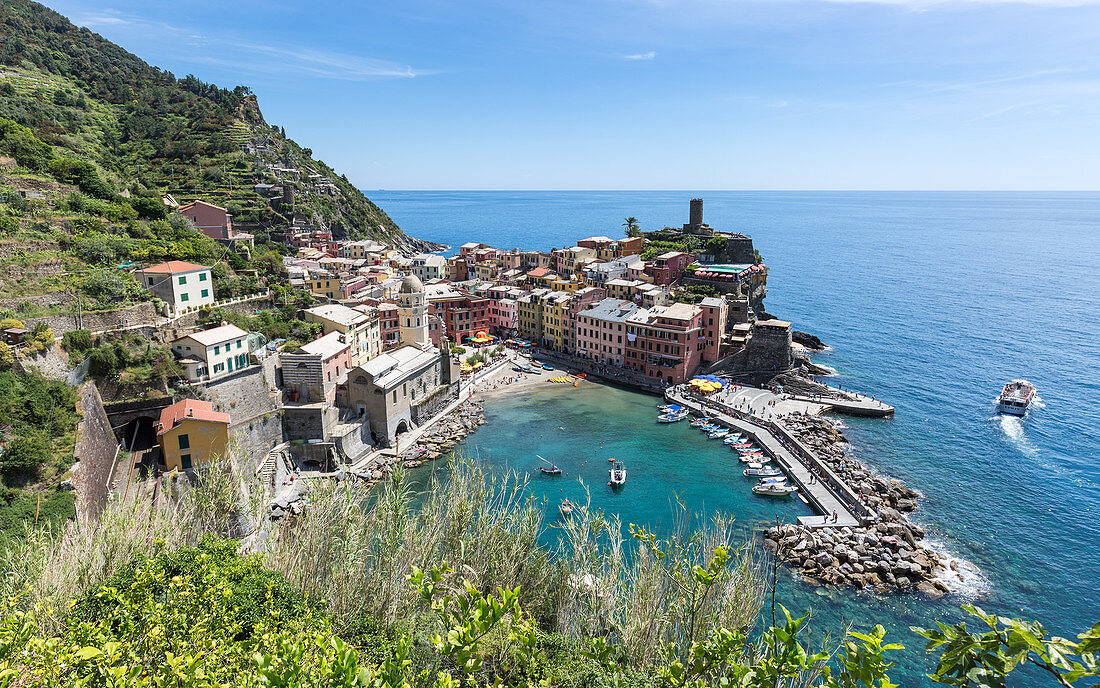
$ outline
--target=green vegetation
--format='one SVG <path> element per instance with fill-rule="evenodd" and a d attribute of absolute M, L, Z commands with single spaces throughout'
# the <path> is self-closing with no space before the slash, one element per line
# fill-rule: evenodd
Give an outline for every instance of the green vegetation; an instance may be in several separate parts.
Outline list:
<path fill-rule="evenodd" d="M 634 237 L 641 236 L 641 230 L 637 218 L 632 216 L 626 218 L 622 226 L 626 227 L 625 234 L 628 237 Z"/>
<path fill-rule="evenodd" d="M 124 384 L 144 383 L 160 387 L 163 391 L 168 381 L 183 376 L 184 372 L 167 347 L 158 346 L 138 333 L 125 335 L 112 333 L 96 337 L 86 330 L 74 330 L 63 335 L 62 344 L 69 356 L 70 363 L 75 364 L 87 359 L 89 374 L 99 379 L 112 379 Z"/>
<path fill-rule="evenodd" d="M 13 0 L 0 8 L 0 20 L 15 39 L 0 45 L 0 61 L 7 76 L 0 80 L 0 116 L 9 120 L 0 125 L 5 150 L 27 170 L 78 186 L 86 196 L 112 201 L 117 188 L 128 188 L 134 197 L 128 205 L 144 220 L 155 221 L 166 217 L 159 195 L 168 192 L 185 202 L 199 197 L 229 208 L 237 222 L 259 223 L 263 230 L 288 223 L 281 202 L 270 203 L 252 189 L 256 183 L 277 183 L 295 190 L 297 211 L 324 220 L 337 232 L 386 240 L 403 236 L 391 219 L 345 179 L 312 155 L 312 151 L 286 138 L 283 129 L 266 124 L 248 87 L 223 89 L 190 76 L 181 79 L 154 67 L 90 31 L 76 27 L 59 14 L 29 0 Z M 277 180 L 266 171 L 269 164 L 302 169 L 302 179 Z M 332 193 L 319 193 L 306 181 L 308 167 L 332 183 Z"/>
<path fill-rule="evenodd" d="M 215 466 L 163 510 L 152 510 L 147 501 L 111 501 L 100 520 L 74 529 L 43 529 L 12 545 L 0 564 L 0 590 L 7 604 L 0 614 L 0 686 L 233 686 L 436 688 L 466 686 L 687 688 L 809 686 L 820 688 L 891 688 L 894 660 L 906 649 L 879 626 L 819 645 L 809 637 L 808 617 L 791 614 L 776 599 L 774 565 L 770 584 L 755 552 L 730 545 L 721 522 L 692 537 L 661 538 L 634 526 L 626 543 L 615 520 L 594 511 L 565 524 L 560 547 L 552 553 L 537 544 L 542 508 L 521 498 L 522 484 L 489 479 L 471 463 L 458 463 L 448 485 L 433 484 L 419 507 L 399 474 L 367 502 L 361 489 L 347 484 L 319 489 L 314 506 L 296 520 L 271 531 L 262 554 L 242 554 L 236 540 L 223 538 L 237 518 L 229 466 Z M 1084 686 L 1099 677 L 1100 623 L 1073 640 L 1051 636 L 1041 625 L 966 608 L 981 630 L 962 623 L 915 630 L 935 657 L 934 680 L 953 686 L 1002 687 L 1020 671 L 1023 686 Z"/>

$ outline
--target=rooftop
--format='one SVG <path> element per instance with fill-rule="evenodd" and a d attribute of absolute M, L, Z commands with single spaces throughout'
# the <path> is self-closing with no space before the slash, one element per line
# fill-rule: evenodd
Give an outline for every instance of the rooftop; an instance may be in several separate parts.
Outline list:
<path fill-rule="evenodd" d="M 175 341 L 189 338 L 204 346 L 210 346 L 242 337 L 247 336 L 246 331 L 232 324 L 227 324 L 221 326 L 194 333 L 177 338 Z"/>
<path fill-rule="evenodd" d="M 300 347 L 300 353 L 315 355 L 319 355 L 326 360 L 338 354 L 349 346 L 344 340 L 344 334 L 334 331 Z"/>
<path fill-rule="evenodd" d="M 596 305 L 579 313 L 579 315 L 595 318 L 601 320 L 615 322 L 623 322 L 633 313 L 638 310 L 638 306 L 632 302 L 613 298 L 606 298 L 597 303 Z"/>
<path fill-rule="evenodd" d="M 353 326 L 362 322 L 366 319 L 366 315 L 356 310 L 340 304 L 328 304 L 305 309 L 305 312 L 346 327 Z"/>
<path fill-rule="evenodd" d="M 144 272 L 149 273 L 159 273 L 170 274 L 188 272 L 200 270 L 208 270 L 208 267 L 187 262 L 181 261 L 170 261 L 158 264 L 150 267 L 144 268 Z"/>
<path fill-rule="evenodd" d="M 414 346 L 404 346 L 390 352 L 380 354 L 360 367 L 372 377 L 375 385 L 382 388 L 387 388 L 395 384 L 400 380 L 434 362 L 438 355 L 435 349 L 423 350 Z"/>
<path fill-rule="evenodd" d="M 206 401 L 191 399 L 184 399 L 169 406 L 162 410 L 160 417 L 160 428 L 158 435 L 163 434 L 173 428 L 184 419 L 229 424 L 231 419 L 228 414 L 214 411 L 211 403 Z"/>

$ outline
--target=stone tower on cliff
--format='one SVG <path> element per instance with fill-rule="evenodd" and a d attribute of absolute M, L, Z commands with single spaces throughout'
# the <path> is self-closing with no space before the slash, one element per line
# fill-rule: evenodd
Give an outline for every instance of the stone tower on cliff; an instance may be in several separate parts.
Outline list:
<path fill-rule="evenodd" d="M 414 346 L 426 350 L 431 344 L 428 332 L 428 309 L 424 286 L 420 279 L 414 275 L 409 275 L 401 282 L 397 299 L 400 334 L 400 341 L 403 346 Z"/>
<path fill-rule="evenodd" d="M 689 223 L 683 225 L 683 232 L 688 234 L 706 236 L 714 235 L 713 229 L 708 225 L 703 222 L 703 199 L 697 198 L 690 200 L 689 219 Z"/>

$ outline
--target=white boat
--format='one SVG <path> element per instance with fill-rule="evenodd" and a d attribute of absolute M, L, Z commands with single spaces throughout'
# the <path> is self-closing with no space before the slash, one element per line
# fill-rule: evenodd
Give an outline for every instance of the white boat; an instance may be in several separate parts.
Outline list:
<path fill-rule="evenodd" d="M 770 457 L 760 454 L 756 454 L 752 455 L 743 455 L 738 458 L 742 463 L 751 464 L 765 464 L 771 461 Z"/>
<path fill-rule="evenodd" d="M 763 485 L 776 485 L 787 486 L 787 478 L 784 476 L 770 476 L 766 477 L 761 477 L 758 484 Z"/>
<path fill-rule="evenodd" d="M 622 486 L 626 483 L 627 474 L 624 463 L 614 463 L 612 468 L 609 471 L 609 485 L 614 489 Z"/>
<path fill-rule="evenodd" d="M 708 433 L 708 439 L 718 439 L 723 438 L 728 435 L 728 429 L 722 428 L 718 428 L 720 429 Z"/>
<path fill-rule="evenodd" d="M 1011 380 L 1005 385 L 996 401 L 1000 412 L 1015 415 L 1023 416 L 1033 402 L 1037 391 L 1034 385 L 1023 379 Z"/>
<path fill-rule="evenodd" d="M 770 466 L 762 466 L 755 468 L 748 468 L 743 471 L 743 475 L 747 477 L 754 477 L 765 478 L 781 476 L 783 475 L 782 471 L 777 468 Z"/>
<path fill-rule="evenodd" d="M 746 463 L 747 467 L 746 471 L 747 470 L 757 471 L 762 470 L 766 468 L 763 463 L 755 462 Z"/>
<path fill-rule="evenodd" d="M 575 507 L 568 499 L 564 499 L 559 506 L 559 510 L 563 516 L 567 516 L 571 515 Z"/>
<path fill-rule="evenodd" d="M 798 490 L 796 487 L 788 485 L 759 484 L 752 487 L 754 494 L 763 496 L 788 497 Z"/>
<path fill-rule="evenodd" d="M 724 444 L 729 445 L 739 444 L 745 442 L 746 440 L 745 436 L 741 435 L 729 435 L 724 440 Z"/>
<path fill-rule="evenodd" d="M 671 423 L 678 422 L 686 418 L 688 414 L 687 409 L 679 412 L 671 411 L 664 413 L 657 418 L 657 421 L 663 423 Z"/>

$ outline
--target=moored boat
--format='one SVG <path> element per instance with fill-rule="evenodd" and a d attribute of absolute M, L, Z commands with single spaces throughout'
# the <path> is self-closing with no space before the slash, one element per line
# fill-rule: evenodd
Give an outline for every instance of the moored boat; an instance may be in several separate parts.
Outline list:
<path fill-rule="evenodd" d="M 743 435 L 729 435 L 724 440 L 724 444 L 728 445 L 741 444 L 746 441 L 746 437 Z"/>
<path fill-rule="evenodd" d="M 770 466 L 763 466 L 756 468 L 748 468 L 743 471 L 743 475 L 747 477 L 756 477 L 763 478 L 779 476 L 783 475 L 782 471 L 777 468 Z"/>
<path fill-rule="evenodd" d="M 704 416 L 692 420 L 691 425 L 694 427 L 699 427 L 710 423 L 710 417 Z"/>
<path fill-rule="evenodd" d="M 657 421 L 663 423 L 669 423 L 678 422 L 686 418 L 690 412 L 685 409 L 679 412 L 675 411 L 669 411 L 657 417 Z"/>
<path fill-rule="evenodd" d="M 536 455 L 539 459 L 547 464 L 546 466 L 540 466 L 539 469 L 543 474 L 550 475 L 561 475 L 562 473 L 561 469 L 551 462 L 540 456 Z"/>
<path fill-rule="evenodd" d="M 724 437 L 728 435 L 728 429 L 722 428 L 718 429 L 707 434 L 709 439 L 719 439 Z"/>
<path fill-rule="evenodd" d="M 997 400 L 998 410 L 1003 413 L 1014 415 L 1024 415 L 1033 402 L 1037 391 L 1034 385 L 1024 379 L 1017 379 L 1005 384 Z"/>
<path fill-rule="evenodd" d="M 759 484 L 752 487 L 753 493 L 761 496 L 784 497 L 788 497 L 798 490 L 796 487 L 788 485 L 770 484 Z"/>
<path fill-rule="evenodd" d="M 575 508 L 575 507 L 567 498 L 561 502 L 559 506 L 559 510 L 563 516 L 568 516 L 572 514 Z"/>
<path fill-rule="evenodd" d="M 762 454 L 755 454 L 751 455 L 743 455 L 739 457 L 740 462 L 750 464 L 754 463 L 763 464 L 770 463 L 771 458 Z"/>

